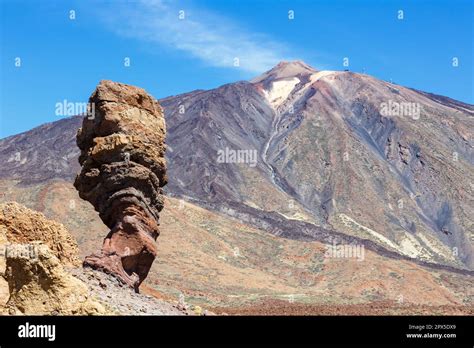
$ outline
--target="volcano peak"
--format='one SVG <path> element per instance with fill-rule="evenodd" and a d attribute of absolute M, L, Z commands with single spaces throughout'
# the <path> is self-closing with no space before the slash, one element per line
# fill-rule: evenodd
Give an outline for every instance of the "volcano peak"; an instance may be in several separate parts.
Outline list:
<path fill-rule="evenodd" d="M 301 60 L 296 60 L 294 61 L 282 61 L 272 68 L 261 75 L 251 80 L 252 83 L 256 83 L 265 82 L 271 80 L 271 81 L 311 75 L 319 71 L 315 69 Z"/>

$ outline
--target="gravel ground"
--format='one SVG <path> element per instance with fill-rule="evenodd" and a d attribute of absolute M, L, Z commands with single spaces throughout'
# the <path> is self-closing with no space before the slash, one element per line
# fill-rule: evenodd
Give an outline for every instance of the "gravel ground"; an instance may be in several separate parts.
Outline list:
<path fill-rule="evenodd" d="M 219 315 L 224 312 L 230 315 L 292 315 L 299 316 L 304 315 L 308 316 L 315 315 L 341 316 L 348 315 L 368 315 L 372 316 L 389 315 L 467 315 L 473 316 L 474 312 L 474 308 L 469 305 L 464 306 L 448 305 L 433 306 L 410 304 L 398 304 L 393 301 L 380 301 L 371 303 L 357 304 L 315 304 L 291 303 L 287 301 L 275 300 L 265 300 L 250 305 L 231 308 L 230 307 L 210 308 L 215 314 Z"/>
<path fill-rule="evenodd" d="M 182 305 L 169 303 L 148 295 L 136 293 L 131 289 L 124 285 L 114 277 L 101 272 L 86 268 L 75 268 L 69 269 L 70 273 L 87 284 L 93 297 L 104 305 L 110 311 L 118 315 L 195 315 L 194 312 Z"/>

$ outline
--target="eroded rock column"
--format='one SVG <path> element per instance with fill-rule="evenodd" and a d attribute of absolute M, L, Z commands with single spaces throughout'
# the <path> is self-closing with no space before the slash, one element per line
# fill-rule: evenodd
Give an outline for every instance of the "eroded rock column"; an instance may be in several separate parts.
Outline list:
<path fill-rule="evenodd" d="M 110 81 L 101 81 L 89 100 L 91 106 L 92 116 L 84 118 L 83 124 L 77 135 L 77 143 L 81 151 L 79 159 L 82 169 L 74 184 L 81 197 L 93 205 L 103 221 L 110 229 L 100 252 L 86 257 L 84 265 L 112 274 L 134 288 L 137 292 L 140 284 L 146 277 L 155 258 L 157 249 L 156 240 L 159 234 L 159 213 L 163 207 L 162 187 L 166 184 L 165 140 L 166 128 L 162 109 L 156 100 L 140 88 Z"/>

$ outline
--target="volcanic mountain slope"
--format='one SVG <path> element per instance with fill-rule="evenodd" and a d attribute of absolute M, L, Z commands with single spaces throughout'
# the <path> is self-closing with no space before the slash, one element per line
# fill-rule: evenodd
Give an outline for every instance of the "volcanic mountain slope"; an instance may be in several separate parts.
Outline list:
<path fill-rule="evenodd" d="M 167 137 L 169 172 L 168 194 L 241 219 L 254 226 L 288 238 L 328 241 L 328 237 L 337 234 L 341 239 L 372 245 L 371 249 L 461 269 L 474 269 L 472 239 L 474 208 L 472 201 L 474 174 L 473 152 L 474 106 L 385 82 L 366 75 L 336 71 L 318 71 L 301 62 L 283 62 L 253 81 L 228 84 L 209 91 L 196 91 L 159 100 L 165 111 L 168 133 Z M 21 185 L 58 178 L 71 180 L 79 170 L 73 159 L 78 153 L 74 146 L 73 137 L 81 121 L 78 117 L 58 121 L 0 141 L 0 157 L 5 164 L 0 172 L 1 178 L 19 181 Z M 220 162 L 219 152 L 243 151 L 243 164 L 231 156 Z M 267 220 L 271 218 L 282 223 L 277 228 Z M 250 160 L 256 152 L 256 161 Z"/>
<path fill-rule="evenodd" d="M 0 175 L 1 178 L 15 178 L 20 179 L 23 184 L 31 184 L 40 183 L 52 179 L 64 179 L 70 181 L 81 170 L 78 162 L 79 150 L 76 144 L 76 134 L 82 122 L 82 117 L 77 116 L 45 124 L 30 131 L 0 140 L 0 156 L 1 160 Z"/>
<path fill-rule="evenodd" d="M 411 257 L 471 270 L 474 266 L 472 243 L 473 209 L 474 156 L 472 136 L 474 127 L 474 108 L 469 105 L 384 82 L 368 76 L 349 72 L 317 71 L 301 62 L 283 63 L 252 81 L 226 85 L 212 91 L 199 91 L 162 100 L 170 130 L 168 141 L 170 148 L 170 178 L 170 192 L 210 202 L 234 201 L 265 211 L 276 211 L 290 218 L 302 219 L 364 239 L 369 239 L 392 251 Z M 217 152 L 227 148 L 257 150 L 259 159 L 256 166 L 217 162 Z M 294 237 L 300 232 L 290 231 Z"/>
<path fill-rule="evenodd" d="M 284 314 L 449 314 L 472 314 L 474 294 L 472 287 L 472 276 L 419 265 L 407 260 L 389 258 L 369 250 L 365 252 L 362 259 L 325 257 L 326 245 L 316 241 L 298 241 L 275 236 L 221 213 L 217 213 L 182 200 L 167 197 L 161 217 L 161 236 L 158 242 L 158 254 L 143 288 L 143 293 L 159 297 L 167 302 L 176 302 L 181 298 L 190 305 L 197 305 L 217 313 Z M 107 229 L 91 206 L 79 198 L 71 183 L 58 180 L 38 185 L 16 186 L 14 181 L 0 181 L 0 189 L 15 187 L 4 199 L 19 201 L 35 209 L 39 206 L 45 207 L 45 214 L 57 221 L 62 221 L 78 240 L 82 256 L 89 254 L 101 244 L 103 234 Z M 100 282 L 94 286 L 95 279 L 79 273 L 84 281 L 100 293 Z M 125 307 L 118 300 L 113 306 Z"/>

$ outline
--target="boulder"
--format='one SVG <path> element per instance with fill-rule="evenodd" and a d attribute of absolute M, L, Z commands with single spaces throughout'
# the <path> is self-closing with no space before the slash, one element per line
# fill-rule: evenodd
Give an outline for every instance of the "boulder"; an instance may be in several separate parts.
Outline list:
<path fill-rule="evenodd" d="M 0 313 L 7 314 L 44 315 L 61 314 L 65 315 L 78 314 L 108 314 L 103 305 L 91 298 L 87 285 L 70 274 L 68 270 L 80 265 L 77 243 L 62 224 L 47 219 L 43 214 L 29 209 L 15 202 L 0 204 Z"/>
<path fill-rule="evenodd" d="M 15 202 L 8 202 L 0 205 L 0 235 L 3 235 L 3 243 L 7 243 L 27 244 L 36 241 L 41 241 L 48 246 L 52 254 L 56 256 L 63 264 L 73 266 L 80 265 L 78 245 L 75 239 L 62 224 L 48 219 L 41 213 L 31 210 L 20 204 Z M 0 238 L 0 245 L 2 241 Z"/>
<path fill-rule="evenodd" d="M 67 272 L 60 261 L 51 251 L 48 246 L 39 242 L 29 244 L 10 244 L 6 258 L 6 272 L 5 277 L 8 283 L 10 295 L 4 311 L 12 315 L 16 314 L 33 315 L 89 315 L 108 314 L 102 304 L 91 298 L 87 285 Z"/>

